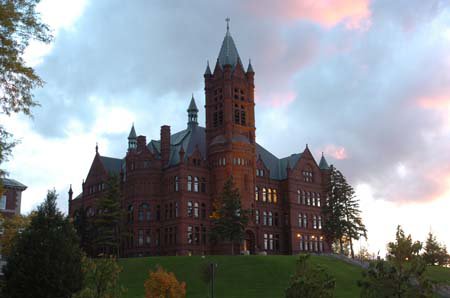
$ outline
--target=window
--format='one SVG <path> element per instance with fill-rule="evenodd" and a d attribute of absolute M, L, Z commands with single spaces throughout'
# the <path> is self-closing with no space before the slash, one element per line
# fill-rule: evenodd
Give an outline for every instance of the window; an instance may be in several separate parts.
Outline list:
<path fill-rule="evenodd" d="M 272 202 L 272 191 L 269 187 L 268 190 L 268 202 Z"/>
<path fill-rule="evenodd" d="M 129 205 L 128 208 L 128 214 L 127 218 L 128 216 L 127 220 L 128 218 L 128 223 L 133 223 L 134 219 L 134 209 L 132 205 Z"/>
<path fill-rule="evenodd" d="M 92 207 L 88 207 L 87 211 L 86 212 L 88 217 L 91 217 L 95 215 L 95 211 Z M 130 207 L 132 208 L 131 204 L 129 207 L 130 209 Z"/>
<path fill-rule="evenodd" d="M 277 226 L 278 226 L 279 221 L 278 218 L 278 214 L 276 211 L 274 214 L 274 225 Z"/>
<path fill-rule="evenodd" d="M 199 192 L 199 179 L 198 177 L 194 177 L 194 192 Z"/>
<path fill-rule="evenodd" d="M 144 245 L 144 230 L 139 230 L 138 233 L 138 246 L 141 247 Z"/>
<path fill-rule="evenodd" d="M 194 217 L 197 218 L 199 217 L 199 204 L 198 202 L 194 202 Z"/>
<path fill-rule="evenodd" d="M 173 203 L 170 203 L 169 206 L 169 218 L 173 218 L 173 212 L 174 214 L 173 209 Z"/>
<path fill-rule="evenodd" d="M 201 244 L 200 243 L 200 228 L 197 226 L 195 227 L 194 242 L 197 245 Z"/>
<path fill-rule="evenodd" d="M 299 250 L 302 251 L 304 250 L 304 240 L 302 236 L 300 235 L 298 235 L 299 241 Z"/>
<path fill-rule="evenodd" d="M 246 125 L 246 113 L 243 106 L 241 106 L 241 125 Z"/>
<path fill-rule="evenodd" d="M 201 192 L 204 193 L 206 192 L 206 180 L 205 178 L 201 178 Z"/>
<path fill-rule="evenodd" d="M 305 214 L 303 214 L 303 227 L 306 228 L 308 227 L 307 215 Z"/>
<path fill-rule="evenodd" d="M 304 179 L 305 182 L 312 182 L 313 180 L 313 173 L 311 169 L 307 169 L 302 172 Z"/>
<path fill-rule="evenodd" d="M 267 212 L 265 211 L 263 211 L 263 225 L 267 225 Z"/>
<path fill-rule="evenodd" d="M 273 250 L 273 234 L 269 234 L 269 250 Z"/>
<path fill-rule="evenodd" d="M 204 244 L 205 245 L 207 241 L 207 238 L 206 227 L 202 226 L 201 230 L 202 234 L 202 244 Z"/>
<path fill-rule="evenodd" d="M 260 219 L 259 210 L 255 210 L 255 223 L 258 224 L 260 223 Z"/>
<path fill-rule="evenodd" d="M 151 232 L 152 231 L 148 230 L 146 232 L 145 242 L 146 246 L 150 246 L 151 242 Z"/>
<path fill-rule="evenodd" d="M 193 213 L 193 205 L 192 201 L 188 201 L 187 204 L 187 215 L 190 217 L 192 217 Z"/>
<path fill-rule="evenodd" d="M 298 227 L 302 227 L 302 215 L 300 212 L 298 215 Z"/>
<path fill-rule="evenodd" d="M 276 205 L 278 199 L 277 196 L 277 190 L 275 189 L 273 189 L 273 201 Z"/>
<path fill-rule="evenodd" d="M 187 229 L 187 239 L 189 244 L 192 244 L 193 242 L 193 228 L 192 226 L 188 226 Z"/>
<path fill-rule="evenodd" d="M 269 211 L 268 214 L 268 225 L 271 226 L 273 225 L 273 216 L 271 211 Z"/>
<path fill-rule="evenodd" d="M 279 234 L 275 234 L 274 247 L 275 251 L 279 251 L 280 247 L 279 245 L 280 241 L 279 242 L 280 237 Z"/>
<path fill-rule="evenodd" d="M 300 190 L 297 190 L 297 203 L 300 204 L 301 204 L 301 194 Z"/>
<path fill-rule="evenodd" d="M 204 203 L 202 203 L 201 206 L 201 217 L 202 219 L 206 219 L 206 207 Z"/>
<path fill-rule="evenodd" d="M 264 234 L 264 249 L 267 250 L 268 248 L 268 234 Z"/>
<path fill-rule="evenodd" d="M 263 188 L 263 195 L 262 193 L 263 197 L 263 202 L 266 202 L 267 200 L 267 195 L 266 188 Z"/>
<path fill-rule="evenodd" d="M 317 229 L 317 217 L 315 214 L 313 217 L 313 229 Z"/>
<path fill-rule="evenodd" d="M 187 189 L 189 192 L 192 191 L 192 176 L 189 175 L 188 178 L 187 185 Z"/>
<path fill-rule="evenodd" d="M 6 195 L 2 195 L 0 199 L 0 210 L 5 210 L 6 208 Z"/>
<path fill-rule="evenodd" d="M 306 203 L 306 195 L 305 191 L 302 190 L 302 204 L 305 205 Z"/>
<path fill-rule="evenodd" d="M 179 190 L 179 177 L 177 176 L 175 176 L 174 181 L 174 188 L 175 192 L 178 192 Z"/>
<path fill-rule="evenodd" d="M 307 205 L 309 206 L 311 204 L 310 199 L 310 192 L 307 192 Z"/>
<path fill-rule="evenodd" d="M 255 188 L 255 201 L 258 201 L 259 199 L 259 189 L 257 185 Z"/>
<path fill-rule="evenodd" d="M 315 192 L 313 192 L 311 193 L 312 197 L 312 203 L 311 201 L 313 207 L 314 206 L 316 205 L 315 196 Z"/>
<path fill-rule="evenodd" d="M 151 217 L 150 208 L 149 210 L 149 205 L 145 203 L 144 203 L 140 205 L 138 212 L 138 221 L 141 222 L 145 220 L 149 221 Z"/>
<path fill-rule="evenodd" d="M 317 196 L 317 206 L 320 207 L 321 206 L 321 202 L 320 193 L 318 193 Z"/>
<path fill-rule="evenodd" d="M 320 216 L 318 216 L 318 229 L 322 229 L 322 217 Z"/>

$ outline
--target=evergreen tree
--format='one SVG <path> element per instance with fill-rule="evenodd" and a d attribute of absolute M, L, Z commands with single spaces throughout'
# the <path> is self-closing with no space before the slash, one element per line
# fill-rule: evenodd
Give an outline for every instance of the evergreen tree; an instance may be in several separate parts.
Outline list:
<path fill-rule="evenodd" d="M 323 206 L 324 220 L 324 233 L 329 243 L 337 241 L 339 242 L 340 253 L 344 253 L 344 242 L 349 242 L 351 255 L 354 259 L 353 239 L 358 240 L 362 236 L 367 237 L 367 232 L 361 217 L 359 207 L 359 203 L 355 196 L 355 193 L 352 187 L 346 180 L 342 173 L 333 166 L 330 166 L 330 180 L 327 189 L 327 198 L 325 203 Z"/>
<path fill-rule="evenodd" d="M 426 263 L 430 265 L 436 265 L 443 266 L 449 264 L 450 260 L 450 257 L 445 246 L 440 244 L 437 240 L 435 236 L 430 232 L 426 241 L 424 249 L 423 258 Z"/>
<path fill-rule="evenodd" d="M 7 260 L 7 264 L 4 269 L 5 284 L 2 297 L 13 298 L 42 298 L 55 297 L 68 298 L 81 289 L 83 277 L 81 267 L 82 252 L 79 247 L 78 238 L 71 222 L 56 207 L 57 196 L 55 191 L 49 191 L 46 199 L 38 208 L 30 223 L 18 237 Z"/>
<path fill-rule="evenodd" d="M 117 176 L 110 176 L 106 184 L 106 194 L 98 199 L 96 206 L 98 212 L 93 221 L 95 232 L 95 239 L 94 243 L 97 253 L 109 254 L 119 256 L 119 251 L 121 236 L 121 227 L 123 220 L 123 214 L 120 202 L 119 180 Z"/>
<path fill-rule="evenodd" d="M 94 242 L 95 232 L 93 223 L 93 219 L 87 216 L 86 210 L 82 206 L 76 211 L 73 219 L 73 223 L 80 241 L 80 246 L 86 254 L 90 257 L 95 257 L 95 251 Z"/>
<path fill-rule="evenodd" d="M 248 210 L 241 210 L 241 202 L 238 188 L 234 188 L 234 183 L 232 177 L 231 177 L 225 182 L 223 190 L 220 196 L 220 200 L 212 217 L 212 227 L 211 232 L 213 240 L 217 238 L 231 242 L 231 254 L 234 255 L 234 244 L 236 241 L 241 242 L 244 236 L 245 228 L 249 219 Z"/>
<path fill-rule="evenodd" d="M 310 255 L 300 255 L 296 265 L 296 272 L 291 278 L 289 288 L 286 289 L 286 298 L 299 298 L 303 297 L 316 298 L 320 298 L 333 297 L 333 293 L 335 286 L 335 280 L 321 267 L 310 263 L 308 259 Z"/>

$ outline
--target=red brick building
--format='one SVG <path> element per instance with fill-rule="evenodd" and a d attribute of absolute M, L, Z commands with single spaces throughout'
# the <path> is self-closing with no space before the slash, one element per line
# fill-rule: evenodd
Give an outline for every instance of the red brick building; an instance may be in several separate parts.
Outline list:
<path fill-rule="evenodd" d="M 173 134 L 167 125 L 161 126 L 160 139 L 148 142 L 143 135 L 137 136 L 134 124 L 128 138 L 128 151 L 123 159 L 102 156 L 97 151 L 79 197 L 72 198 L 72 190 L 69 191 L 69 210 L 72 217 L 81 207 L 91 216 L 96 216 L 95 201 L 104 191 L 106 178 L 113 174 L 120 176 L 123 208 L 127 213 L 127 228 L 130 236 L 122 245 L 124 256 L 149 255 L 208 254 L 223 252 L 223 246 L 214 245 L 209 241 L 210 219 L 213 199 L 220 193 L 227 178 L 232 175 L 241 195 L 243 208 L 251 210 L 252 215 L 240 250 L 252 253 L 266 252 L 270 254 L 293 254 L 302 251 L 321 252 L 330 251 L 322 235 L 323 217 L 320 210 L 325 198 L 325 184 L 329 174 L 327 163 L 323 155 L 318 165 L 307 146 L 302 153 L 293 154 L 284 158 L 278 158 L 257 143 L 255 133 L 254 71 L 250 62 L 245 70 L 228 27 L 213 72 L 208 65 L 204 74 L 206 123 L 204 128 L 197 123 L 198 108 L 193 97 L 187 109 L 188 122 L 186 129 Z"/>
<path fill-rule="evenodd" d="M 21 202 L 22 192 L 28 187 L 15 180 L 6 178 L 1 178 L 4 191 L 0 197 L 0 214 L 6 216 L 19 215 L 21 208 Z"/>

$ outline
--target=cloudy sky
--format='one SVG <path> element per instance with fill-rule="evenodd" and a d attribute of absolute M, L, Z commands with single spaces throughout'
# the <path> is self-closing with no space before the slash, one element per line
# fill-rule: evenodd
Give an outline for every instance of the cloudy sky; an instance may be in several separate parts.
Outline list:
<path fill-rule="evenodd" d="M 97 141 L 101 155 L 120 157 L 125 153 L 130 126 L 134 122 L 138 133 L 150 139 L 159 137 L 159 126 L 170 124 L 174 132 L 185 128 L 187 120 L 186 109 L 192 92 L 199 106 L 204 105 L 203 74 L 207 60 L 215 62 L 225 33 L 225 17 L 231 17 L 230 29 L 243 62 L 251 58 L 255 73 L 257 141 L 280 158 L 302 150 L 307 142 L 317 159 L 323 151 L 329 162 L 341 169 L 356 189 L 369 232 L 369 242 L 360 242 L 374 252 L 384 251 L 386 242 L 393 239 L 396 225 L 400 224 L 417 239 L 425 240 L 427 232 L 431 230 L 450 247 L 449 219 L 450 207 L 450 2 L 446 0 L 352 0 L 321 1 L 303 0 L 276 1 L 262 0 L 195 1 L 43 0 L 39 7 L 43 20 L 52 26 L 55 39 L 51 45 L 32 44 L 27 51 L 27 60 L 46 81 L 45 87 L 34 92 L 42 107 L 34 109 L 34 119 L 18 115 L 0 120 L 22 143 L 15 148 L 13 159 L 5 166 L 12 177 L 29 186 L 23 196 L 22 209 L 26 214 L 44 199 L 47 189 L 54 188 L 60 193 L 59 207 L 67 211 L 67 191 L 70 183 L 78 195 L 94 155 Z M 200 110 L 200 122 L 204 124 L 204 111 Z"/>

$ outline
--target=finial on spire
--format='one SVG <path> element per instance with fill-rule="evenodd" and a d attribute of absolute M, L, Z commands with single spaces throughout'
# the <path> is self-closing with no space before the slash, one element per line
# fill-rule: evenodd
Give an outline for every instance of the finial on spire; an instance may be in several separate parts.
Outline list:
<path fill-rule="evenodd" d="M 227 33 L 229 30 L 229 25 L 230 19 L 228 16 L 225 20 L 227 23 Z"/>
<path fill-rule="evenodd" d="M 97 154 L 98 152 L 98 142 L 96 142 L 96 145 L 95 150 Z"/>

